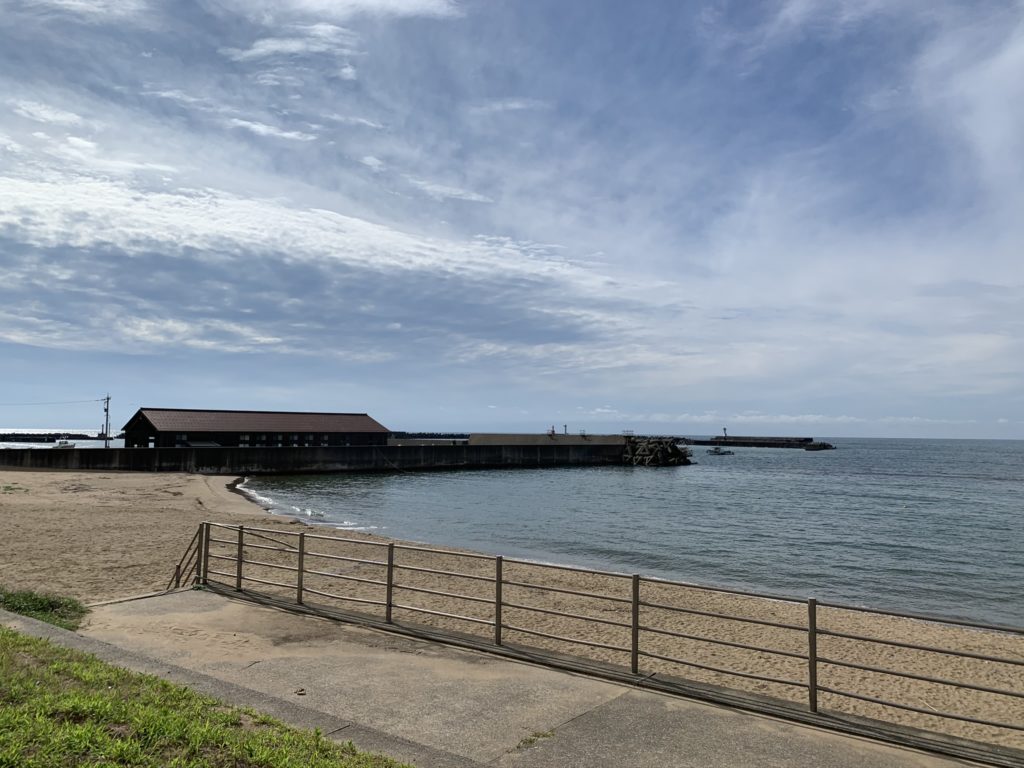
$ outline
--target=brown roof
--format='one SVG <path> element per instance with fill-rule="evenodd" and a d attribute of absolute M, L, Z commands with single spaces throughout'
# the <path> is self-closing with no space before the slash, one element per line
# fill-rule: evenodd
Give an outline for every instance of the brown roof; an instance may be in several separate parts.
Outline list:
<path fill-rule="evenodd" d="M 125 429 L 140 416 L 146 418 L 158 431 L 202 432 L 353 433 L 390 433 L 388 429 L 364 413 L 329 413 L 250 411 L 227 411 L 183 409 L 141 408 L 123 428 Z"/>

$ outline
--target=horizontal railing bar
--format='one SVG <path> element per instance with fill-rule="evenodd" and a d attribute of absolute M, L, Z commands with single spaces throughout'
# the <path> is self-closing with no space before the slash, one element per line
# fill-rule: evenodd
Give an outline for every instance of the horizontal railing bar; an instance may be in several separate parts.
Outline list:
<path fill-rule="evenodd" d="M 641 577 L 641 582 L 659 585 L 667 585 L 676 586 L 704 591 L 708 591 L 762 599 L 799 605 L 806 604 L 805 600 L 791 596 L 782 596 L 721 587 L 706 586 L 682 581 L 665 580 L 652 577 Z"/>
<path fill-rule="evenodd" d="M 222 572 L 210 569 L 207 568 L 206 575 L 219 575 L 227 577 L 234 579 L 236 574 L 232 573 Z"/>
<path fill-rule="evenodd" d="M 312 539 L 326 541 L 338 542 L 379 547 L 388 547 L 388 543 L 364 539 L 357 539 L 308 533 L 306 533 L 306 540 Z"/>
<path fill-rule="evenodd" d="M 295 589 L 295 585 L 261 579 L 243 574 L 243 581 L 250 581 L 262 584 L 271 585 L 293 590 Z"/>
<path fill-rule="evenodd" d="M 489 626 L 493 626 L 493 621 L 444 612 L 436 611 L 396 603 L 392 603 L 392 608 L 401 609 L 421 613 L 450 618 Z"/>
<path fill-rule="evenodd" d="M 245 534 L 252 533 L 261 533 L 277 535 L 295 536 L 299 536 L 299 532 L 290 531 L 282 529 L 267 529 L 259 527 L 241 526 L 220 526 L 236 530 L 240 527 L 244 527 Z"/>
<path fill-rule="evenodd" d="M 243 558 L 242 563 L 248 565 L 252 565 L 284 570 L 291 572 L 296 572 L 299 570 L 294 566 L 288 566 L 269 563 L 261 561 L 246 559 Z"/>
<path fill-rule="evenodd" d="M 819 609 L 824 607 L 843 610 L 913 619 L 927 622 L 959 626 L 1024 635 L 1024 627 L 988 624 L 924 614 L 909 613 L 869 608 L 838 603 L 824 602 L 818 602 Z"/>
<path fill-rule="evenodd" d="M 494 603 L 493 598 L 482 598 L 460 594 L 403 585 L 397 583 L 393 583 L 393 589 L 399 589 L 401 590 L 434 595 L 482 603 L 490 605 Z"/>
<path fill-rule="evenodd" d="M 650 627 L 641 625 L 640 630 L 654 633 L 662 635 L 711 643 L 758 652 L 761 652 L 803 660 L 807 660 L 807 655 L 799 653 L 785 651 L 765 648 L 729 641 L 712 639 L 704 637 Z"/>
<path fill-rule="evenodd" d="M 807 688 L 807 683 L 741 672 L 688 661 L 641 650 L 638 655 L 647 657 L 713 672 L 756 680 L 802 688 Z"/>
<path fill-rule="evenodd" d="M 271 541 L 291 551 L 298 551 L 296 546 L 277 540 L 270 535 L 266 535 L 259 533 L 265 529 L 245 528 L 245 534 L 260 539 Z M 282 532 L 274 531 L 275 534 L 279 533 L 287 535 L 294 535 L 289 532 L 281 531 Z"/>
<path fill-rule="evenodd" d="M 207 525 L 224 529 L 232 530 L 237 531 L 238 527 L 237 525 L 233 525 L 207 521 Z"/>
<path fill-rule="evenodd" d="M 455 577 L 494 583 L 494 576 L 481 576 L 443 570 L 414 566 L 403 565 L 396 563 L 392 566 L 396 569 L 450 576 Z"/>
<path fill-rule="evenodd" d="M 304 587 L 304 593 L 308 593 L 339 600 L 371 605 L 384 606 L 386 602 L 377 600 L 359 598 L 348 596 L 343 596 L 317 590 L 308 587 Z"/>
<path fill-rule="evenodd" d="M 384 581 L 332 573 L 309 569 L 304 569 L 303 573 L 307 575 L 317 575 L 325 577 L 362 583 L 381 586 L 386 586 L 386 582 Z"/>
<path fill-rule="evenodd" d="M 509 586 L 515 586 L 572 595 L 587 597 L 628 604 L 632 603 L 631 598 L 608 596 L 595 593 L 585 592 L 566 589 L 530 583 L 504 579 L 502 585 Z"/>
<path fill-rule="evenodd" d="M 210 543 L 219 543 L 224 544 L 237 545 L 237 540 L 231 540 L 219 539 L 211 536 L 209 540 Z"/>
<path fill-rule="evenodd" d="M 525 610 L 557 616 L 583 620 L 614 626 L 626 628 L 633 626 L 629 623 L 577 614 L 558 611 L 504 601 L 502 602 L 503 608 L 509 608 Z"/>
<path fill-rule="evenodd" d="M 628 648 L 590 641 L 581 640 L 553 634 L 546 633 L 517 626 L 503 623 L 501 628 L 536 636 L 543 637 L 571 644 L 581 645 L 615 651 L 619 651 L 629 653 L 632 648 Z"/>
<path fill-rule="evenodd" d="M 332 560 L 350 562 L 374 565 L 382 566 L 386 566 L 387 562 L 357 558 L 307 551 L 304 554 L 305 557 L 319 557 Z"/>
<path fill-rule="evenodd" d="M 395 550 L 414 551 L 474 559 L 495 561 L 495 556 L 474 553 L 462 552 L 457 552 L 406 544 L 401 544 L 395 543 Z"/>
<path fill-rule="evenodd" d="M 952 714 L 888 701 L 864 695 L 852 693 L 819 685 L 818 691 L 860 700 L 881 705 L 928 715 L 999 728 L 1024 731 L 1024 726 L 985 720 L 963 715 Z"/>
<path fill-rule="evenodd" d="M 965 651 L 958 651 L 915 644 L 858 635 L 829 630 L 817 629 L 818 634 L 841 638 L 889 645 L 891 646 L 942 654 L 965 658 L 970 658 L 985 661 L 1020 666 L 1024 666 L 1024 660 L 1010 659 L 1002 657 L 997 657 Z"/>
<path fill-rule="evenodd" d="M 994 688 L 967 683 L 932 677 L 906 672 L 898 672 L 893 670 L 831 659 L 819 655 L 817 659 L 819 663 L 900 677 L 926 682 L 973 690 L 988 693 L 1024 699 L 1024 693 Z"/>
<path fill-rule="evenodd" d="M 297 549 L 288 545 L 281 544 L 281 546 L 275 547 L 262 544 L 257 544 L 246 541 L 243 546 L 248 548 L 282 552 L 295 553 Z"/>
<path fill-rule="evenodd" d="M 687 608 L 683 608 L 664 604 L 645 601 L 641 601 L 640 605 L 646 607 L 690 614 L 724 619 L 803 632 L 807 632 L 807 627 L 803 626 L 751 618 Z"/>
<path fill-rule="evenodd" d="M 574 572 L 626 579 L 631 579 L 632 575 L 608 571 L 594 570 L 573 566 L 533 562 L 519 559 L 504 559 L 505 564 L 515 564 L 539 568 L 546 568 Z"/>

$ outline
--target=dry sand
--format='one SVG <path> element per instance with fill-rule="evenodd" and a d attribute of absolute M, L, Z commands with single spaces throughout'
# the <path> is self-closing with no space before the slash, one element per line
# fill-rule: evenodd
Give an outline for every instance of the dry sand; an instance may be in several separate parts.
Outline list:
<path fill-rule="evenodd" d="M 338 577 L 383 581 L 383 565 L 320 557 L 316 553 L 381 562 L 387 558 L 383 538 L 303 524 L 267 514 L 226 487 L 233 478 L 176 474 L 0 472 L 0 515 L 6 540 L 0 568 L 0 584 L 72 594 L 90 603 L 163 589 L 201 520 L 267 529 L 245 552 L 245 559 L 268 564 L 245 564 L 245 576 L 294 585 L 295 576 L 279 566 L 295 567 L 298 531 L 306 531 L 307 567 L 306 588 L 379 602 L 384 596 L 384 586 Z M 558 616 L 510 606 L 516 604 L 630 624 L 630 579 L 508 561 L 504 562 L 503 624 L 625 649 L 630 644 L 629 627 Z M 409 610 L 415 607 L 492 622 L 495 560 L 447 551 L 437 554 L 399 543 L 395 555 L 396 583 L 394 619 L 491 638 L 492 626 Z M 819 685 L 900 702 L 917 708 L 1024 725 L 1024 700 L 822 663 L 819 667 Z M 1024 691 L 1024 667 L 823 636 L 817 652 L 827 658 L 1006 690 Z M 818 628 L 1024 661 L 1024 637 L 821 607 Z M 646 631 L 640 633 L 643 652 L 714 667 L 801 682 L 807 679 L 807 661 Z M 644 606 L 640 619 L 643 627 L 802 654 L 806 652 L 806 632 Z M 806 627 L 806 605 L 644 582 L 641 591 L 642 602 Z M 820 709 L 867 716 L 1023 749 L 1024 733 L 947 720 L 822 693 Z M 736 677 L 643 655 L 640 669 L 805 703 L 806 689 Z M 627 666 L 628 652 L 570 644 L 506 628 L 504 640 Z M 383 608 L 306 593 L 306 602 L 382 616 Z M 232 559 L 236 550 L 234 531 L 214 528 L 212 554 Z M 234 562 L 212 559 L 213 579 L 233 584 Z M 295 590 L 246 581 L 246 587 L 294 600 Z M 531 584 L 609 596 L 609 601 L 507 583 Z M 427 572 L 423 568 L 474 575 L 477 580 Z M 465 595 L 477 601 L 441 596 L 436 591 Z"/>
<path fill-rule="evenodd" d="M 90 603 L 150 592 L 165 588 L 199 523 L 205 520 L 245 524 L 288 525 L 286 520 L 269 516 L 243 496 L 229 491 L 227 485 L 237 478 L 170 473 L 13 471 L 0 469 L 0 528 L 3 538 L 3 554 L 0 558 L 0 583 L 9 588 L 29 588 L 73 596 Z"/>

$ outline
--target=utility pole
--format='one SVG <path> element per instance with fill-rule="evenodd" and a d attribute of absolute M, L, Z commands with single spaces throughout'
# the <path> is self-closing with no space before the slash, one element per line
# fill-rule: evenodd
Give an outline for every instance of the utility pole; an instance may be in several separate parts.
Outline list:
<path fill-rule="evenodd" d="M 105 423 L 104 421 L 104 447 L 109 449 L 110 433 L 110 413 L 109 415 L 110 396 L 108 392 L 103 400 L 104 404 Z"/>

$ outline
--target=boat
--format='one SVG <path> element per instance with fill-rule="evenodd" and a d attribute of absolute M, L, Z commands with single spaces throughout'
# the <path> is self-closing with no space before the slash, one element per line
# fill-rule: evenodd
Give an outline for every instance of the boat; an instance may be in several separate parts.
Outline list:
<path fill-rule="evenodd" d="M 53 448 L 64 449 L 70 449 L 75 448 L 75 443 L 64 439 L 60 439 L 55 442 Z"/>
<path fill-rule="evenodd" d="M 719 455 L 723 456 L 728 455 L 734 455 L 734 452 L 730 450 L 723 450 L 721 446 L 717 446 L 705 452 L 710 455 Z"/>

